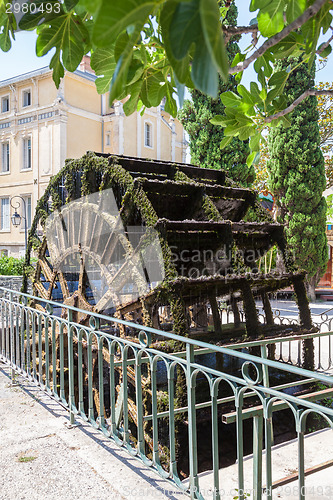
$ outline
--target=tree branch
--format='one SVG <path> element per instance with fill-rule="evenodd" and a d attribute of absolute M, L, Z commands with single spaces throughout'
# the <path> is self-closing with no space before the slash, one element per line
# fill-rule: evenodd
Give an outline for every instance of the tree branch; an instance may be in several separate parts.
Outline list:
<path fill-rule="evenodd" d="M 258 30 L 258 26 L 259 25 L 256 24 L 249 26 L 227 26 L 229 27 L 223 26 L 222 28 L 224 33 L 229 35 L 232 36 L 240 34 L 244 34 L 248 33 L 257 32 Z"/>
<path fill-rule="evenodd" d="M 227 26 L 229 27 L 224 26 L 222 27 L 226 44 L 228 43 L 231 37 L 244 34 L 251 33 L 255 34 L 255 36 L 258 32 L 258 26 L 259 25 L 255 24 L 251 26 Z"/>
<path fill-rule="evenodd" d="M 333 35 L 324 43 L 323 43 L 321 47 L 316 52 L 317 55 L 319 55 L 328 47 L 330 43 L 333 39 Z M 333 32 L 332 26 L 331 29 Z"/>
<path fill-rule="evenodd" d="M 310 96 L 314 96 L 323 95 L 333 96 L 333 90 L 324 90 L 308 89 L 303 93 L 291 104 L 286 108 L 285 109 L 278 112 L 273 115 L 266 117 L 264 121 L 266 123 L 270 123 L 274 120 L 282 117 L 286 115 L 292 111 L 306 98 Z"/>
<path fill-rule="evenodd" d="M 249 57 L 242 62 L 233 67 L 229 69 L 229 74 L 233 74 L 238 73 L 243 71 L 254 61 L 264 54 L 267 50 L 275 45 L 283 39 L 293 31 L 299 28 L 306 22 L 311 18 L 317 14 L 318 12 L 326 2 L 328 0 L 316 0 L 313 4 L 304 11 L 304 13 L 287 26 L 280 32 L 275 35 L 264 42 L 262 46 L 257 50 Z"/>

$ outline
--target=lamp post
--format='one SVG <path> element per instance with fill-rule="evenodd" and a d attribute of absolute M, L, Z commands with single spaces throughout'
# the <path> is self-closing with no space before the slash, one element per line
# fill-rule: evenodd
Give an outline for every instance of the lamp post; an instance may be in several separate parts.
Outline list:
<path fill-rule="evenodd" d="M 26 202 L 24 198 L 18 195 L 11 197 L 10 204 L 13 209 L 14 209 L 14 213 L 11 217 L 12 224 L 17 227 L 21 224 L 21 220 L 24 219 L 25 242 L 25 253 L 27 249 L 27 219 L 26 206 Z M 17 210 L 21 207 L 21 202 L 23 203 L 23 205 L 24 215 L 20 215 Z M 12 201 L 18 197 L 21 201 L 18 201 L 14 202 Z"/>

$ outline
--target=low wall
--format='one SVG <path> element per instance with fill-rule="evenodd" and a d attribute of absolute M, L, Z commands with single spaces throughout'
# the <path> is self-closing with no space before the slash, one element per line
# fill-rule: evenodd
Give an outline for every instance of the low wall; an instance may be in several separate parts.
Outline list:
<path fill-rule="evenodd" d="M 21 276 L 11 276 L 13 275 L 8 276 L 4 275 L 0 275 L 0 287 L 2 287 L 10 289 L 16 291 L 21 291 L 23 277 Z M 31 293 L 31 286 L 29 286 L 28 289 L 28 293 Z"/>

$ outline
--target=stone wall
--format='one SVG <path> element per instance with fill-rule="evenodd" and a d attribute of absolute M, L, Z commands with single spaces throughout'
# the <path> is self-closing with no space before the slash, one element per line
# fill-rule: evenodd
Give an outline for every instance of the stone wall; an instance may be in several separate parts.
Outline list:
<path fill-rule="evenodd" d="M 22 276 L 10 276 L 0 275 L 0 287 L 2 287 L 10 289 L 16 291 L 21 291 L 22 283 Z M 27 291 L 29 292 L 27 293 L 31 293 L 31 289 Z M 0 293 L 1 295 L 1 291 L 0 289 Z"/>

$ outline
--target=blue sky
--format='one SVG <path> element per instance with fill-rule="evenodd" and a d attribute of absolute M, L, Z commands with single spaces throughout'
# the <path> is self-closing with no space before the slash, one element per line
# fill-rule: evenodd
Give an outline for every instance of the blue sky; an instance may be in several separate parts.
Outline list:
<path fill-rule="evenodd" d="M 35 55 L 35 50 L 36 36 L 34 32 L 17 32 L 16 39 L 11 50 L 7 53 L 0 51 L 0 81 L 20 74 L 40 68 L 49 64 L 53 51 L 41 58 Z M 253 16 L 254 17 L 253 13 L 248 12 L 244 7 L 244 0 L 235 0 L 239 7 L 238 23 L 245 26 Z M 333 81 L 333 67 L 332 63 L 328 63 L 326 67 L 316 73 L 316 81 Z M 254 72 L 249 68 L 244 74 L 242 83 L 247 86 L 255 76 Z M 244 47 L 249 44 L 250 37 L 242 43 Z"/>

